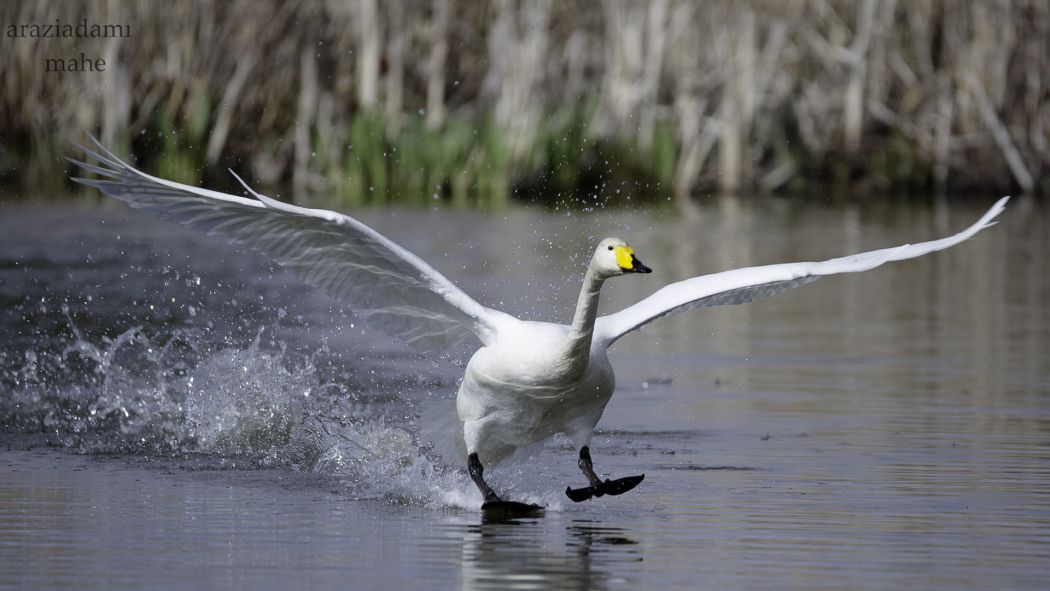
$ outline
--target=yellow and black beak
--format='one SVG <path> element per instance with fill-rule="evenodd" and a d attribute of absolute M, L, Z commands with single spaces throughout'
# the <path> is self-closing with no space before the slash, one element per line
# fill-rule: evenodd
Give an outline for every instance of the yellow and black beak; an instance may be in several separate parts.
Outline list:
<path fill-rule="evenodd" d="M 617 261 L 621 270 L 626 273 L 651 273 L 652 269 L 648 267 L 636 258 L 632 248 L 628 246 L 616 246 L 615 251 Z"/>
<path fill-rule="evenodd" d="M 651 273 L 653 270 L 645 265 L 640 261 L 632 254 L 631 257 L 631 267 L 628 269 L 623 269 L 628 272 L 641 273 Z"/>

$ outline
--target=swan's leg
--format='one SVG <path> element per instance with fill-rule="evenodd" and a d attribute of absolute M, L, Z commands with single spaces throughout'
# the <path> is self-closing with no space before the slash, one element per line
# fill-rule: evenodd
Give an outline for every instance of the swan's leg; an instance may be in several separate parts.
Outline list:
<path fill-rule="evenodd" d="M 592 460 L 589 451 L 589 446 L 584 445 L 580 450 L 579 455 L 578 466 L 588 479 L 592 487 L 596 489 L 600 488 L 602 481 L 596 474 L 593 469 Z M 595 496 L 600 496 L 605 493 L 598 492 Z"/>
<path fill-rule="evenodd" d="M 543 513 L 543 507 L 536 505 L 504 500 L 492 489 L 484 479 L 484 469 L 479 457 L 479 450 L 485 450 L 487 460 L 498 460 L 505 453 L 513 452 L 513 447 L 490 437 L 490 430 L 499 427 L 498 417 L 486 417 L 479 419 L 464 420 L 464 441 L 468 455 L 468 471 L 472 480 L 484 497 L 484 501 L 481 507 L 483 514 L 488 518 L 504 519 L 514 517 L 536 516 Z"/>
<path fill-rule="evenodd" d="M 588 445 L 580 447 L 578 466 L 590 482 L 590 486 L 578 489 L 566 488 L 566 495 L 575 502 L 580 502 L 595 497 L 600 497 L 606 494 L 613 495 L 623 494 L 638 485 L 644 478 L 644 474 L 637 476 L 626 477 L 615 480 L 608 480 L 602 481 L 593 470 L 593 466 Z"/>
<path fill-rule="evenodd" d="M 479 459 L 477 452 L 471 452 L 468 457 L 468 471 L 473 481 L 483 495 L 485 503 L 499 502 L 501 499 L 484 480 L 483 475 L 484 469 Z"/>
<path fill-rule="evenodd" d="M 464 440 L 468 453 L 468 471 L 471 478 L 484 497 L 484 504 L 498 502 L 502 500 L 487 483 L 483 478 L 484 470 L 479 458 L 478 451 L 489 438 L 488 433 L 491 422 L 485 419 L 465 421 L 463 426 Z"/>

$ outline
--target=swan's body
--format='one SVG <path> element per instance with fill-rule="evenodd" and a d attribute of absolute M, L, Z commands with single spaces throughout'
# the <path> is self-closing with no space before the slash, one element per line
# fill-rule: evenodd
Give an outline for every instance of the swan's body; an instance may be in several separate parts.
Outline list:
<path fill-rule="evenodd" d="M 471 475 L 488 502 L 499 500 L 482 478 L 482 462 L 498 461 L 519 447 L 538 442 L 560 432 L 570 436 L 580 451 L 579 464 L 592 486 L 566 492 L 575 500 L 627 491 L 641 481 L 641 476 L 603 482 L 593 472 L 588 446 L 594 429 L 613 393 L 616 381 L 606 351 L 617 339 L 655 319 L 692 308 L 748 302 L 809 283 L 825 275 L 869 270 L 886 262 L 911 258 L 958 244 L 993 224 L 1008 198 L 1001 199 L 976 223 L 956 235 L 938 240 L 863 253 L 821 262 L 780 264 L 732 270 L 671 283 L 640 302 L 614 314 L 597 317 L 598 300 L 603 281 L 629 273 L 647 271 L 624 241 L 609 237 L 599 244 L 590 262 L 571 325 L 523 321 L 477 303 L 424 261 L 351 217 L 329 211 L 303 208 L 278 202 L 247 189 L 255 200 L 184 185 L 147 175 L 131 167 L 100 147 L 104 155 L 85 149 L 101 166 L 73 161 L 83 169 L 101 176 L 103 180 L 77 179 L 133 206 L 263 252 L 311 284 L 350 305 L 369 326 L 400 338 L 420 351 L 442 351 L 466 341 L 479 346 L 467 365 L 456 401 Z"/>
<path fill-rule="evenodd" d="M 478 350 L 467 365 L 463 381 L 457 394 L 457 412 L 464 429 L 464 440 L 468 450 L 476 451 L 483 463 L 501 460 L 519 447 L 542 441 L 557 433 L 566 433 L 580 447 L 589 443 L 590 436 L 614 390 L 615 377 L 604 347 L 592 346 L 580 357 L 574 358 L 564 349 L 571 332 L 569 326 L 526 321 L 515 330 L 508 331 L 495 342 Z"/>

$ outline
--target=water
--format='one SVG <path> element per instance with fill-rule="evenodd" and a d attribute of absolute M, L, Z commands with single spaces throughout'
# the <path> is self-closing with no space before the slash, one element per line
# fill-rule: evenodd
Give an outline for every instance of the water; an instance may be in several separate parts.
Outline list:
<path fill-rule="evenodd" d="M 614 477 L 645 473 L 646 481 L 627 495 L 579 504 L 564 499 L 564 487 L 583 485 L 571 447 L 561 439 L 487 472 L 496 488 L 550 507 L 545 518 L 487 523 L 479 514 L 480 497 L 458 465 L 448 465 L 419 435 L 456 388 L 465 352 L 427 359 L 361 327 L 348 312 L 255 255 L 116 207 L 0 206 L 0 588 L 202 588 L 669 588 L 1039 588 L 1050 576 L 1050 245 L 1047 208 L 1024 199 L 1012 202 L 1000 225 L 955 249 L 859 275 L 829 278 L 779 297 L 743 306 L 701 310 L 658 323 L 619 342 L 611 353 L 619 384 L 592 446 L 597 469 Z M 727 268 L 791 260 L 812 260 L 948 234 L 974 221 L 985 204 L 829 206 L 723 200 L 686 217 L 669 210 L 570 213 L 521 208 L 497 214 L 438 211 L 365 212 L 360 217 L 430 261 L 481 301 L 529 318 L 568 320 L 591 243 L 608 234 L 624 236 L 655 273 L 618 279 L 606 286 L 602 310 L 618 310 L 668 281 Z"/>

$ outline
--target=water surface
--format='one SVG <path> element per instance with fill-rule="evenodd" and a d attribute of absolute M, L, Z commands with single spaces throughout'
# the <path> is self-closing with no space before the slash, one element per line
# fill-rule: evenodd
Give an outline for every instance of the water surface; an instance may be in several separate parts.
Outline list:
<path fill-rule="evenodd" d="M 832 277 L 775 298 L 743 306 L 701 310 L 653 324 L 619 342 L 611 352 L 619 384 L 592 446 L 598 470 L 615 477 L 645 472 L 646 481 L 626 496 L 573 505 L 561 491 L 582 484 L 571 447 L 559 440 L 487 472 L 497 488 L 550 507 L 543 519 L 494 524 L 481 519 L 479 496 L 462 470 L 437 456 L 419 434 L 439 424 L 442 402 L 454 394 L 466 351 L 428 359 L 362 327 L 347 310 L 253 254 L 117 207 L 0 206 L 0 430 L 0 588 L 198 588 L 606 588 L 1038 588 L 1050 577 L 1050 282 L 1047 208 L 1015 199 L 998 226 L 949 251 L 851 276 Z M 602 310 L 617 311 L 669 281 L 734 267 L 832 256 L 946 235 L 973 222 L 986 204 L 810 206 L 784 201 L 723 200 L 686 217 L 672 210 L 573 212 L 515 209 L 497 214 L 445 211 L 361 212 L 360 217 L 426 259 L 482 302 L 533 319 L 568 321 L 591 245 L 606 234 L 621 235 L 656 272 L 607 284 Z"/>

